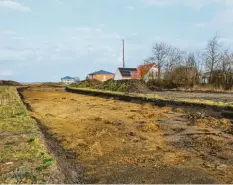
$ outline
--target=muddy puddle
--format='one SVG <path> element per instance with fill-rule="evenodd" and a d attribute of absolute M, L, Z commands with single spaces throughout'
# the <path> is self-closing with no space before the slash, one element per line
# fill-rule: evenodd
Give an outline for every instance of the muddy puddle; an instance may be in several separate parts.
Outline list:
<path fill-rule="evenodd" d="M 232 125 L 228 119 L 219 119 L 208 116 L 204 116 L 188 114 L 183 110 L 178 108 L 174 109 L 169 107 L 158 107 L 147 104 L 140 104 L 75 94 L 61 91 L 42 90 L 35 89 L 33 90 L 25 90 L 23 93 L 25 100 L 30 106 L 32 111 L 31 113 L 38 121 L 50 148 L 54 152 L 67 177 L 72 180 L 67 183 L 77 183 L 81 182 L 90 183 L 233 183 L 233 132 Z"/>

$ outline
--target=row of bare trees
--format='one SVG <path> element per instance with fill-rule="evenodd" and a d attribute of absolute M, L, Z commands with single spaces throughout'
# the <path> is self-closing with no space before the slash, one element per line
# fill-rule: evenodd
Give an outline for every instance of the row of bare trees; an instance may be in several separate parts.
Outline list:
<path fill-rule="evenodd" d="M 202 79 L 207 78 L 206 82 L 213 85 L 218 88 L 222 87 L 225 89 L 231 89 L 233 85 L 233 52 L 230 51 L 230 49 L 224 49 L 224 43 L 221 42 L 219 37 L 216 35 L 208 41 L 204 51 L 198 52 L 193 52 L 189 53 L 181 50 L 178 48 L 168 44 L 160 42 L 161 43 L 155 43 L 152 49 L 153 55 L 144 61 L 145 64 L 152 63 L 156 63 L 158 66 L 158 80 L 162 80 L 161 79 L 169 81 L 169 80 L 179 85 L 188 86 L 192 86 L 196 84 L 203 83 Z"/>

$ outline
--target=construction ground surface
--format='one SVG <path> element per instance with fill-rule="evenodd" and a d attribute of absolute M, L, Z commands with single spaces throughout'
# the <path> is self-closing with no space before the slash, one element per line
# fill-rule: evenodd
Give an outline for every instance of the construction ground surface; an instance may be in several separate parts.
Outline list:
<path fill-rule="evenodd" d="M 204 117 L 198 113 L 190 115 L 180 108 L 174 109 L 167 107 L 158 107 L 147 104 L 138 104 L 134 102 L 125 102 L 116 100 L 69 93 L 60 91 L 38 90 L 31 89 L 23 92 L 25 102 L 31 106 L 32 112 L 32 116 L 39 120 L 43 127 L 47 129 L 46 133 L 56 139 L 64 149 L 62 152 L 69 151 L 65 162 L 67 166 L 72 159 L 72 165 L 77 165 L 80 170 L 79 182 L 96 183 L 233 183 L 233 132 L 232 123 L 226 119 L 220 119 L 209 117 Z M 72 167 L 66 169 L 72 174 Z"/>
<path fill-rule="evenodd" d="M 190 92 L 172 91 L 163 91 L 161 92 L 155 92 L 155 94 L 157 94 L 162 97 L 171 98 L 180 98 L 197 99 L 209 100 L 223 102 L 233 102 L 233 93 L 220 93 L 222 92 L 217 93 L 213 93 L 197 92 Z"/>

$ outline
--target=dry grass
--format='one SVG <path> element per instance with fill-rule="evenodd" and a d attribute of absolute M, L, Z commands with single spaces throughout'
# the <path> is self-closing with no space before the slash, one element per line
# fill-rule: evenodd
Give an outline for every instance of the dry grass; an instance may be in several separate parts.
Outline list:
<path fill-rule="evenodd" d="M 90 146 L 90 150 L 91 156 L 103 156 L 102 147 L 100 143 L 101 142 L 96 141 L 98 142 L 96 142 L 92 145 Z"/>
<path fill-rule="evenodd" d="M 217 129 L 226 130 L 233 130 L 233 126 L 231 122 L 229 121 L 231 120 L 225 119 L 217 119 L 210 117 L 208 118 L 202 119 L 198 119 L 196 122 L 197 125 L 202 127 L 206 127 L 209 128 L 209 127 Z"/>
<path fill-rule="evenodd" d="M 145 132 L 155 132 L 160 130 L 159 126 L 157 124 L 153 123 L 142 123 L 144 124 L 139 124 L 137 127 L 137 129 L 142 131 Z"/>

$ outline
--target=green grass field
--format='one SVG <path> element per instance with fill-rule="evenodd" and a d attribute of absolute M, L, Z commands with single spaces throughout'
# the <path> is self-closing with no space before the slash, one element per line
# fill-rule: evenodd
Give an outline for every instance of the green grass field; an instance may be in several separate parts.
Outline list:
<path fill-rule="evenodd" d="M 31 119 L 19 96 L 17 92 L 16 87 L 8 87 L 2 86 L 0 89 L 0 167 L 0 183 L 44 183 L 48 182 L 48 179 L 51 169 L 56 166 L 54 158 L 50 155 L 48 153 L 39 130 L 38 129 L 35 121 Z"/>

